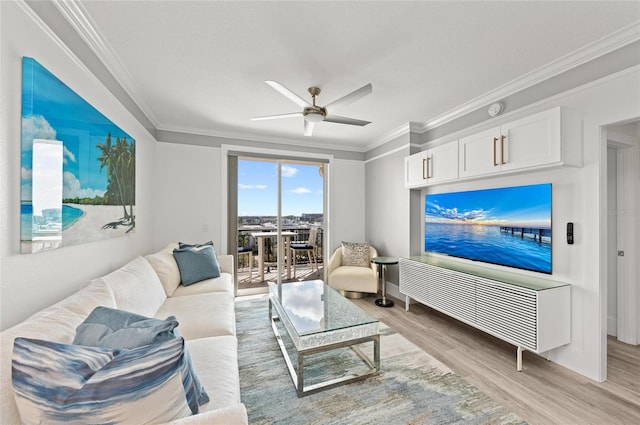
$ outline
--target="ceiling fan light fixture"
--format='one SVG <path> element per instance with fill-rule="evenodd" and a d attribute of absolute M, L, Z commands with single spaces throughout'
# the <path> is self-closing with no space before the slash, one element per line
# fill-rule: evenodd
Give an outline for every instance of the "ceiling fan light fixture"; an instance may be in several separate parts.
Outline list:
<path fill-rule="evenodd" d="M 316 123 L 324 120 L 324 114 L 318 111 L 310 111 L 305 114 L 304 118 L 306 121 Z"/>

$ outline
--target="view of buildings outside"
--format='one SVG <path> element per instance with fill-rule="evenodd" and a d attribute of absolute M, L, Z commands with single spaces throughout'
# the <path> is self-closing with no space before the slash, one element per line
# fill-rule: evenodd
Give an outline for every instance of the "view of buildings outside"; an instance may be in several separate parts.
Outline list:
<path fill-rule="evenodd" d="M 262 231 L 275 231 L 277 227 L 278 177 L 277 161 L 245 159 L 238 159 L 238 223 L 239 243 L 243 246 L 255 246 L 255 241 L 249 236 L 251 232 Z M 292 230 L 299 233 L 297 240 L 307 240 L 310 226 L 323 227 L 323 177 L 321 173 L 321 164 L 291 163 L 282 163 L 281 167 L 282 225 L 282 230 Z M 319 231 L 320 245 L 323 231 Z"/>

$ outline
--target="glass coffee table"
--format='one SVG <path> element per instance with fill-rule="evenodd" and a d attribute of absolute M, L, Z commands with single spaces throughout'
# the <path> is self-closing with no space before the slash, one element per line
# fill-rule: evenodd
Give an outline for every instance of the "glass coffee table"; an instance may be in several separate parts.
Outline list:
<path fill-rule="evenodd" d="M 295 282 L 269 285 L 269 315 L 274 333 L 278 342 L 299 397 L 308 394 L 365 378 L 380 371 L 380 344 L 379 321 L 365 312 L 319 279 L 314 281 Z M 365 366 L 364 370 L 353 371 L 305 386 L 305 358 L 315 354 L 342 349 L 350 347 Z M 362 351 L 360 344 L 373 342 L 373 360 Z M 295 367 L 292 361 L 292 355 L 297 359 Z M 290 354 L 286 348 L 296 351 Z M 282 339 L 287 338 L 287 345 Z"/>

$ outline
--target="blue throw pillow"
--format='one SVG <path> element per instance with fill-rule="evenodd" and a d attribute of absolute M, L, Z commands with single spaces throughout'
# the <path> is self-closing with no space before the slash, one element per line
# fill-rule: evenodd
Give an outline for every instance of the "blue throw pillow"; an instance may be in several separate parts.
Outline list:
<path fill-rule="evenodd" d="M 12 362 L 12 381 L 17 406 L 24 424 L 55 424 L 60 425 L 110 423 L 164 423 L 195 414 L 199 412 L 194 383 L 190 381 L 184 357 L 184 339 L 177 338 L 128 350 L 72 345 L 34 339 L 16 338 L 14 342 Z"/>
<path fill-rule="evenodd" d="M 219 277 L 221 273 L 219 263 L 212 243 L 211 241 L 204 244 L 196 244 L 198 245 L 180 243 L 178 248 L 173 250 L 173 254 L 179 268 L 181 279 L 181 283 L 185 286 L 207 279 Z"/>
<path fill-rule="evenodd" d="M 122 310 L 100 306 L 95 308 L 77 328 L 73 344 L 89 346 L 128 349 L 163 341 L 175 338 L 174 330 L 179 324 L 175 317 L 171 316 L 164 320 L 147 317 Z"/>
<path fill-rule="evenodd" d="M 126 311 L 100 306 L 95 308 L 77 328 L 73 344 L 86 346 L 116 349 L 129 349 L 151 344 L 155 344 L 180 337 L 177 327 L 179 323 L 174 316 L 170 316 L 165 320 L 150 318 Z M 189 351 L 185 345 L 184 354 L 185 360 L 190 378 L 194 383 L 197 394 L 198 404 L 201 405 L 209 401 L 209 397 L 202 385 L 195 371 Z"/>

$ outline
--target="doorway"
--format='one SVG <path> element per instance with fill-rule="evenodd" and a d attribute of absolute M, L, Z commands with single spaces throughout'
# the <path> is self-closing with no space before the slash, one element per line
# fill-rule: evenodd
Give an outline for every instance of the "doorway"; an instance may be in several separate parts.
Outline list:
<path fill-rule="evenodd" d="M 327 163 L 320 161 L 269 157 L 254 155 L 237 156 L 236 189 L 236 207 L 234 216 L 230 217 L 236 228 L 234 238 L 237 242 L 236 281 L 238 295 L 266 292 L 270 283 L 318 279 L 322 277 L 324 250 L 325 184 L 324 173 Z M 300 247 L 310 249 L 296 249 Z"/>
<path fill-rule="evenodd" d="M 639 339 L 638 319 L 640 315 L 638 308 L 640 292 L 637 279 L 636 260 L 632 256 L 639 246 L 638 239 L 637 217 L 640 213 L 637 207 L 639 201 L 637 193 L 640 162 L 640 122 L 634 122 L 622 125 L 613 125 L 607 127 L 607 266 L 607 335 L 617 338 L 621 342 L 637 346 Z"/>

